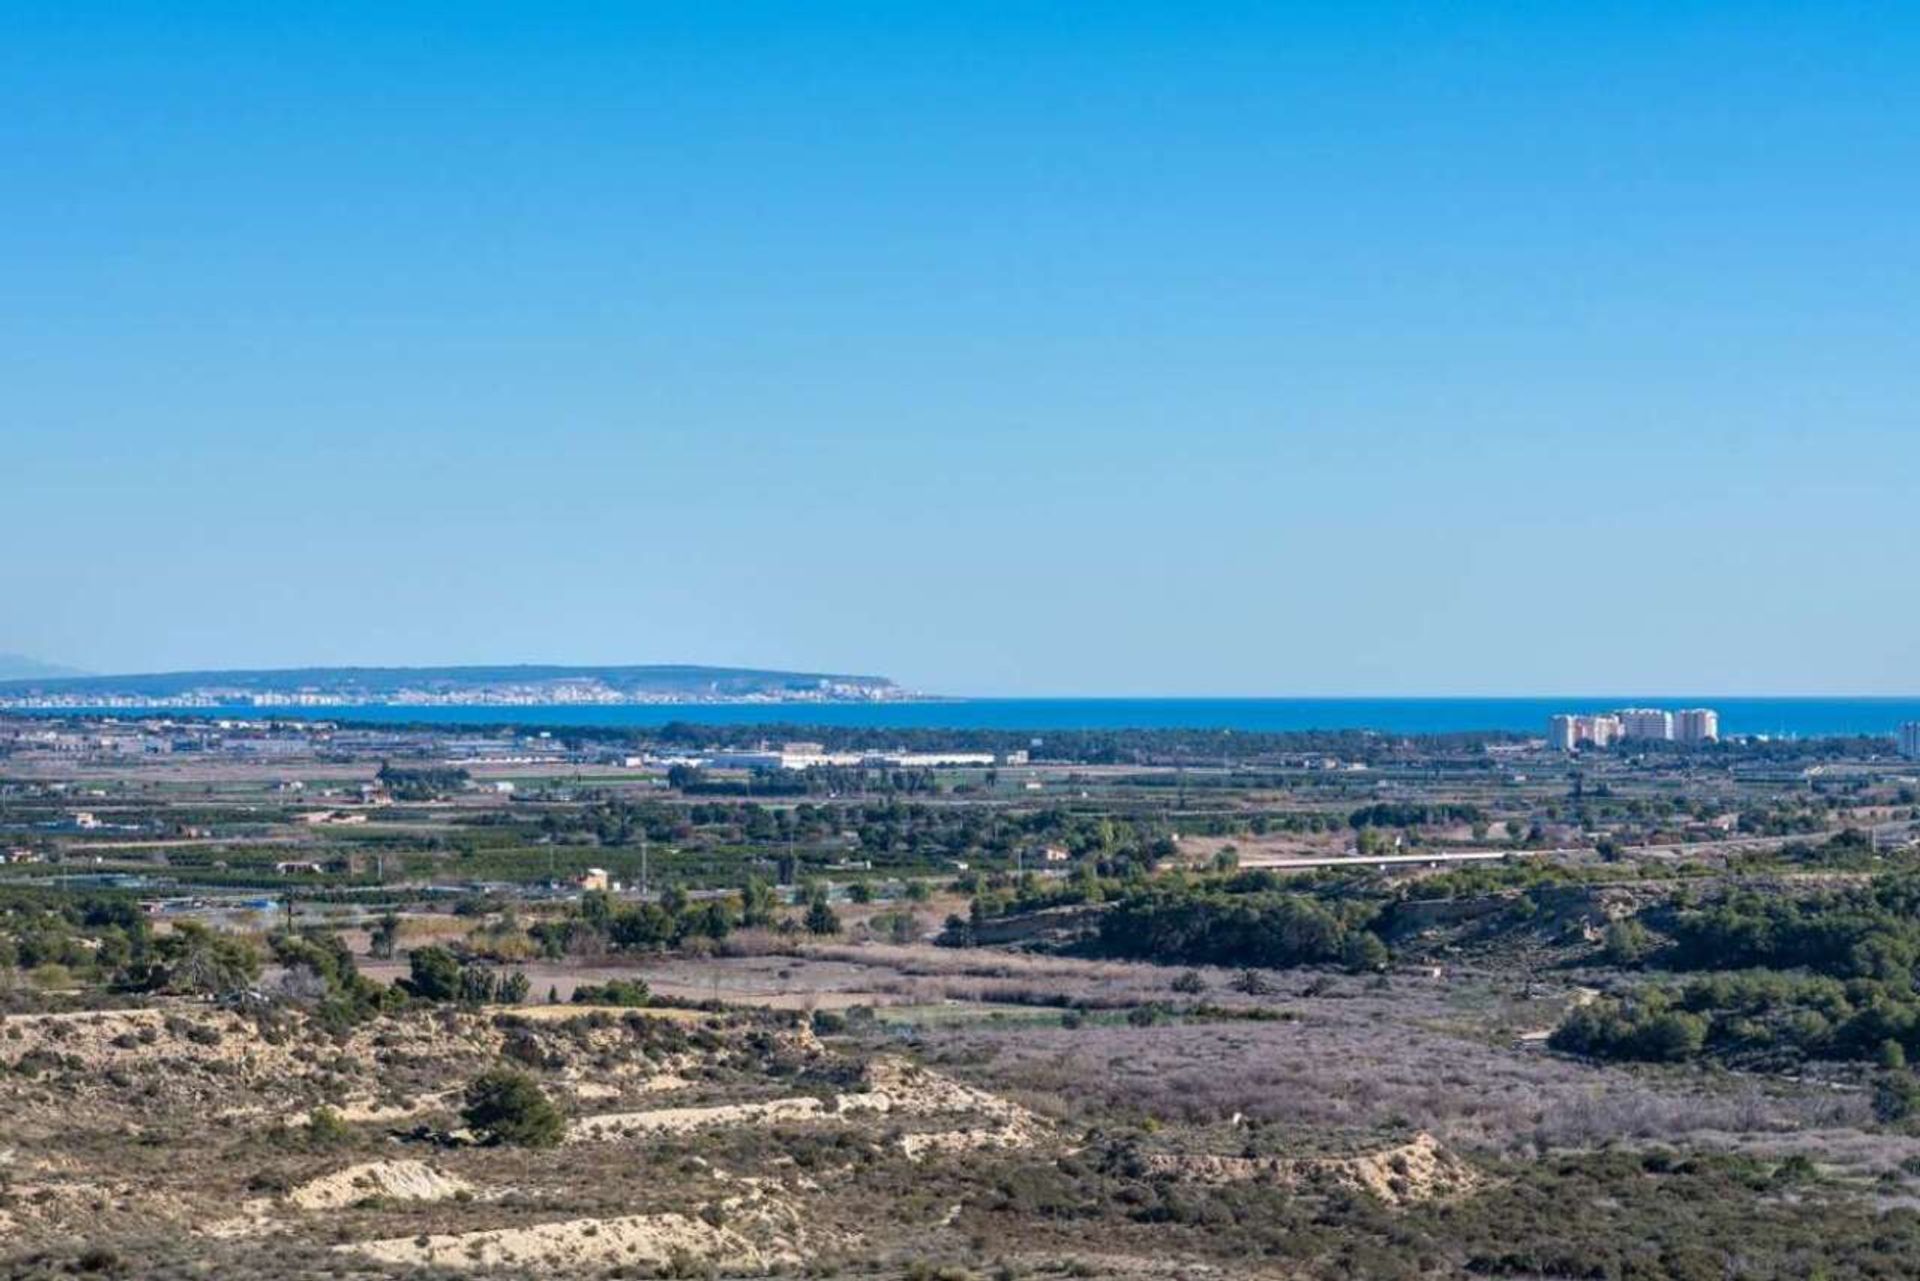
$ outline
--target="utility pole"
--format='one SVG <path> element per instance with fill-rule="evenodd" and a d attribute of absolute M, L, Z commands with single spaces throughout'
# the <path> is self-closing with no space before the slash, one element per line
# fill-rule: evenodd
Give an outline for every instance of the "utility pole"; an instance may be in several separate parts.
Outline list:
<path fill-rule="evenodd" d="M 647 836 L 643 830 L 641 837 L 641 861 L 640 896 L 643 900 L 647 897 L 649 885 L 649 854 Z"/>

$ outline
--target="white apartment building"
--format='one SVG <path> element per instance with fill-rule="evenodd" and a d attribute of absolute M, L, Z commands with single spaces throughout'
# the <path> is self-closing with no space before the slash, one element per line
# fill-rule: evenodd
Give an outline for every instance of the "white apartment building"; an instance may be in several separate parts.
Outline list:
<path fill-rule="evenodd" d="M 1562 715 L 1550 717 L 1548 739 L 1549 745 L 1563 751 L 1572 751 L 1581 746 L 1606 747 L 1622 738 L 1622 723 L 1618 716 L 1607 714 L 1590 716 Z"/>
<path fill-rule="evenodd" d="M 1632 739 L 1647 739 L 1670 741 L 1674 736 L 1674 715 L 1665 709 L 1630 708 L 1618 711 L 1614 715 L 1620 721 L 1622 737 Z"/>
<path fill-rule="evenodd" d="M 1608 714 L 1587 715 L 1561 714 L 1550 716 L 1547 737 L 1549 747 L 1569 753 L 1583 746 L 1606 747 L 1623 740 L 1656 740 L 1698 744 L 1718 741 L 1720 734 L 1718 712 L 1709 708 L 1695 708 L 1672 712 L 1663 709 L 1627 708 Z M 1920 759 L 1920 721 L 1901 726 L 1902 752 Z M 1909 747 L 1909 729 L 1916 737 Z"/>
<path fill-rule="evenodd" d="M 1573 752 L 1580 742 L 1579 727 L 1580 718 L 1567 714 L 1557 714 L 1550 717 L 1548 735 L 1548 746 L 1560 751 Z"/>
<path fill-rule="evenodd" d="M 1683 709 L 1674 715 L 1674 738 L 1681 742 L 1695 744 L 1718 741 L 1720 735 L 1718 713 L 1714 709 L 1704 708 Z"/>
<path fill-rule="evenodd" d="M 1912 759 L 1920 759 L 1920 720 L 1901 723 L 1898 732 L 1899 751 L 1902 756 Z"/>

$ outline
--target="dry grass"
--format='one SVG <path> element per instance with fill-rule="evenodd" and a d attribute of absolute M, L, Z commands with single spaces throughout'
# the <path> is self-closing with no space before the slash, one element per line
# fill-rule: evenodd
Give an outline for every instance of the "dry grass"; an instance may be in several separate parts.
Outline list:
<path fill-rule="evenodd" d="M 1089 1125 L 1144 1118 L 1206 1126 L 1239 1117 L 1292 1129 L 1332 1131 L 1428 1130 L 1450 1145 L 1505 1152 L 1742 1132 L 1767 1134 L 1863 1126 L 1870 1120 L 1866 1097 L 1818 1086 L 1731 1081 L 1684 1071 L 1658 1076 L 1582 1064 L 1538 1051 L 1503 1047 L 1387 1017 L 1379 999 L 1307 1002 L 1298 1022 L 1011 1028 L 977 1024 L 931 1029 L 923 1035 L 934 1059 L 978 1080 L 990 1079 L 1043 1112 Z"/>

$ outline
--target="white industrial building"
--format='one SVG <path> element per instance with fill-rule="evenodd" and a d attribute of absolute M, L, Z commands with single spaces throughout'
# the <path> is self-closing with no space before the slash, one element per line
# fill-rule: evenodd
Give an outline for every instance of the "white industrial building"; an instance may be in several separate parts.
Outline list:
<path fill-rule="evenodd" d="M 990 768 L 1000 762 L 993 753 L 884 751 L 880 752 L 828 752 L 820 744 L 788 743 L 782 749 L 740 750 L 717 750 L 690 758 L 690 762 L 714 769 L 793 770 L 833 766 L 853 768 Z"/>

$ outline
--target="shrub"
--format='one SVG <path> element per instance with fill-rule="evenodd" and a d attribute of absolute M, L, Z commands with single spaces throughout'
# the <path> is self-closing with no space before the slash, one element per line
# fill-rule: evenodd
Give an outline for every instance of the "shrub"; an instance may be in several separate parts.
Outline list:
<path fill-rule="evenodd" d="M 352 1137 L 352 1131 L 336 1111 L 329 1107 L 321 1106 L 312 1112 L 306 1127 L 306 1137 L 309 1144 L 315 1147 L 336 1147 L 347 1143 Z"/>
<path fill-rule="evenodd" d="M 571 1000 L 577 1004 L 596 1004 L 635 1008 L 648 1006 L 652 1000 L 649 987 L 643 979 L 614 979 L 600 985 L 583 984 L 575 987 Z"/>
<path fill-rule="evenodd" d="M 122 1275 L 127 1271 L 127 1263 L 113 1251 L 104 1247 L 94 1246 L 83 1251 L 74 1262 L 73 1271 L 82 1274 L 99 1274 Z"/>
<path fill-rule="evenodd" d="M 247 940 L 217 933 L 197 922 L 179 922 L 171 933 L 155 942 L 156 963 L 147 969 L 141 986 L 176 993 L 223 996 L 248 988 L 259 975 L 261 963 L 258 953 Z"/>
<path fill-rule="evenodd" d="M 486 1142 L 528 1147 L 548 1147 L 557 1145 L 565 1133 L 565 1120 L 532 1077 L 512 1069 L 498 1068 L 481 1075 L 467 1086 L 462 1116 L 467 1125 Z"/>
<path fill-rule="evenodd" d="M 1793 1153 L 1784 1158 L 1773 1172 L 1773 1182 L 1781 1185 L 1812 1182 L 1818 1178 L 1818 1169 L 1812 1159 L 1801 1153 Z"/>
<path fill-rule="evenodd" d="M 1895 1123 L 1909 1120 L 1920 1108 L 1920 1081 L 1910 1072 L 1901 1070 L 1883 1073 L 1875 1083 L 1873 1094 L 1873 1108 L 1876 1118 L 1885 1123 Z"/>
<path fill-rule="evenodd" d="M 1254 889 L 1239 893 L 1156 887 L 1127 895 L 1100 919 L 1099 942 L 1109 954 L 1166 962 L 1256 965 L 1276 968 L 1338 960 L 1349 929 L 1347 922 L 1316 900 L 1303 895 Z"/>
<path fill-rule="evenodd" d="M 457 958 L 444 947 L 431 946 L 414 949 L 409 955 L 410 976 L 404 985 L 412 996 L 429 1001 L 451 1001 L 459 999 L 462 993 L 462 968 Z"/>
<path fill-rule="evenodd" d="M 1271 982 L 1257 969 L 1244 969 L 1229 984 L 1235 991 L 1248 995 L 1270 995 L 1276 990 Z"/>
<path fill-rule="evenodd" d="M 807 930 L 814 935 L 823 936 L 838 934 L 842 928 L 837 914 L 824 897 L 814 898 L 807 911 L 804 923 Z"/>
<path fill-rule="evenodd" d="M 1648 993 L 1631 1003 L 1599 1000 L 1572 1011 L 1554 1032 L 1548 1042 L 1553 1049 L 1595 1057 L 1662 1062 L 1682 1061 L 1700 1053 L 1709 1025 L 1705 1017 L 1670 1007 L 1660 993 Z"/>
<path fill-rule="evenodd" d="M 1612 922 L 1606 929 L 1602 947 L 1603 956 L 1609 963 L 1623 967 L 1637 967 L 1645 958 L 1652 946 L 1652 939 L 1645 927 L 1630 918 Z"/>
<path fill-rule="evenodd" d="M 1388 950 L 1379 937 L 1370 931 L 1357 931 L 1347 935 L 1342 947 L 1342 962 L 1349 971 L 1356 973 L 1377 972 L 1385 969 L 1390 959 Z"/>

